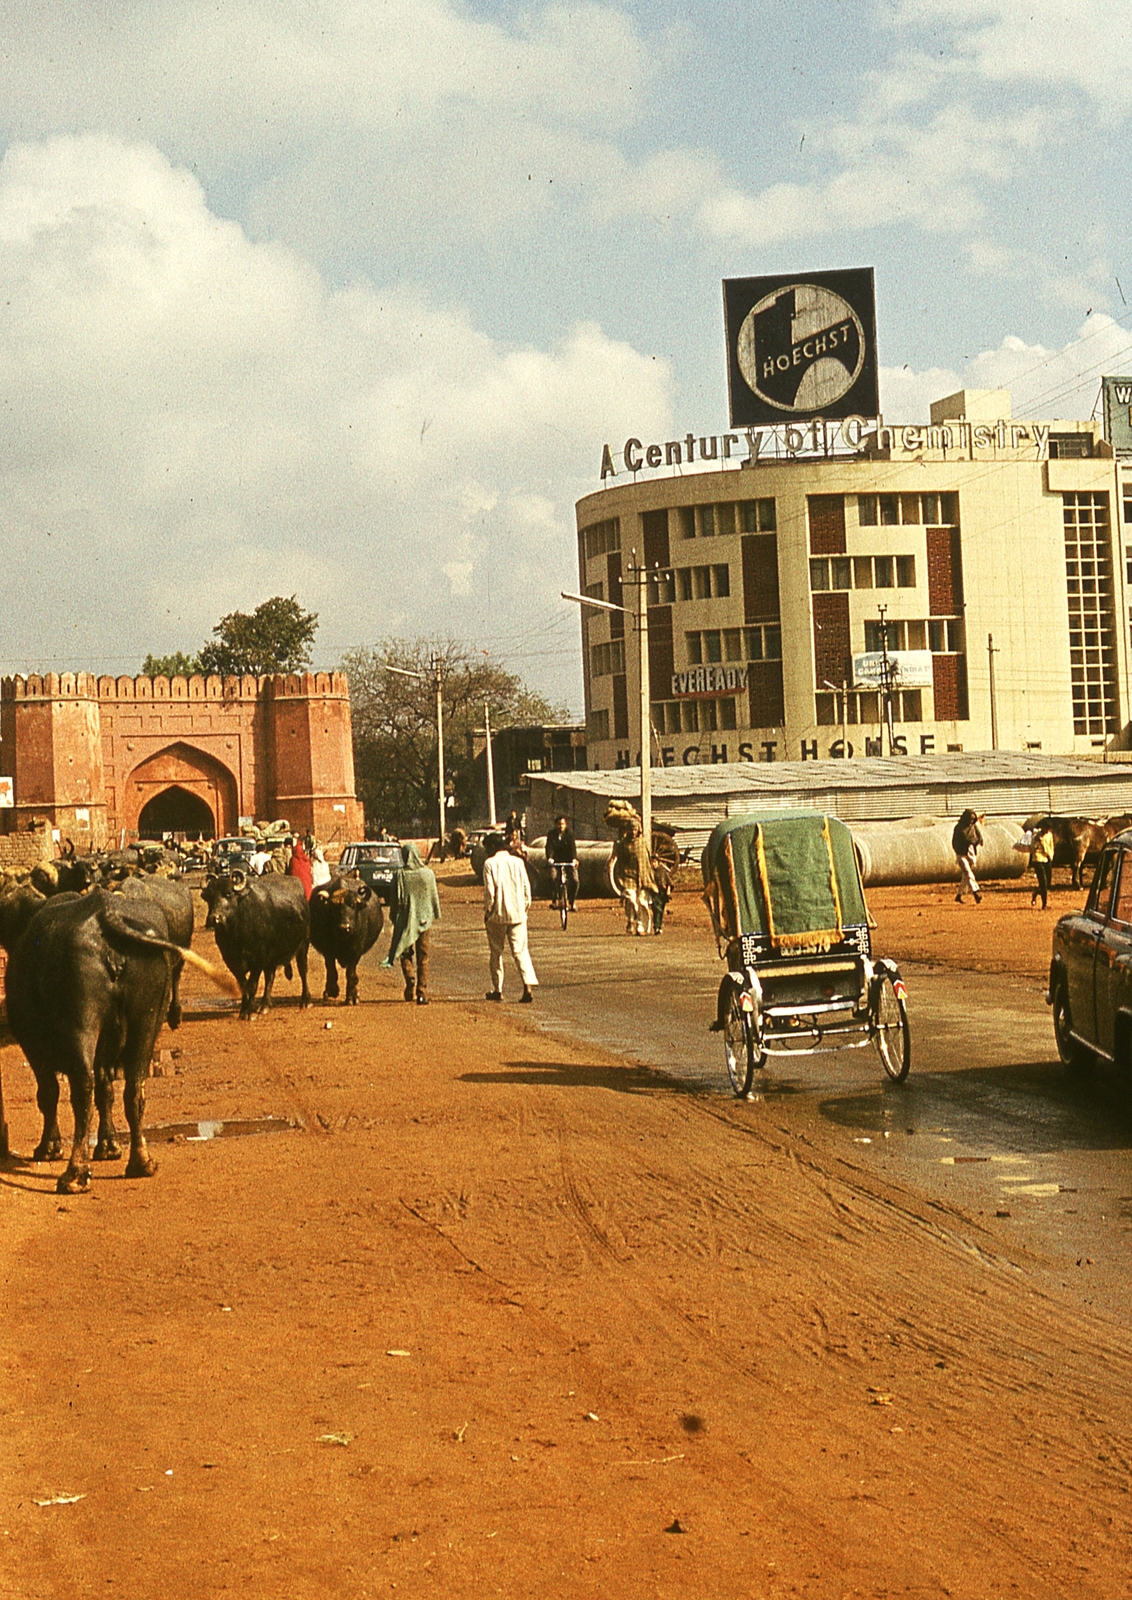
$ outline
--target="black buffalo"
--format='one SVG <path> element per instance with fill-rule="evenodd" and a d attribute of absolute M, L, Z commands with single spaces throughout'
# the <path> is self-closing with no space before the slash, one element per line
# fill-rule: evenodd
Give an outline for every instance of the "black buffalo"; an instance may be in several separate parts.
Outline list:
<path fill-rule="evenodd" d="M 69 1164 L 56 1185 L 60 1193 L 77 1193 L 90 1186 L 89 1147 L 93 1105 L 98 1105 L 98 1135 L 94 1159 L 117 1159 L 121 1153 L 113 1123 L 114 1075 L 121 1068 L 125 1079 L 124 1104 L 131 1137 L 126 1176 L 148 1178 L 155 1170 L 142 1130 L 146 1077 L 158 1032 L 169 1007 L 172 962 L 189 960 L 217 978 L 216 969 L 170 939 L 165 913 L 157 901 L 127 898 L 97 889 L 85 895 L 58 894 L 37 905 L 25 894 L 22 906 L 4 904 L 4 933 L 12 942 L 6 976 L 8 1022 L 35 1075 L 44 1128 L 34 1159 L 51 1160 L 62 1152 L 58 1121 L 59 1073 L 67 1078 L 74 1117 L 74 1137 Z"/>
<path fill-rule="evenodd" d="M 310 930 L 309 911 L 300 879 L 276 874 L 251 878 L 240 868 L 210 878 L 201 893 L 209 908 L 206 926 L 214 929 L 217 945 L 227 966 L 240 985 L 242 998 L 239 1016 L 244 1020 L 251 1020 L 260 974 L 265 978 L 260 1011 L 270 1008 L 276 969 L 282 965 L 289 980 L 292 960 L 297 965 L 301 981 L 300 1005 L 305 1009 L 311 1002 L 307 979 L 307 960 Z"/>
<path fill-rule="evenodd" d="M 357 966 L 363 955 L 376 943 L 385 922 L 380 898 L 359 877 L 345 876 L 334 879 L 314 890 L 309 905 L 311 942 L 323 958 L 326 969 L 325 999 L 339 998 L 338 964 L 344 968 L 346 976 L 346 1005 L 358 1004 Z"/>
<path fill-rule="evenodd" d="M 48 897 L 63 892 L 84 893 L 98 881 L 99 869 L 95 861 L 90 858 L 80 858 L 37 863 L 30 871 L 30 883 Z"/>
<path fill-rule="evenodd" d="M 157 903 L 164 913 L 170 940 L 180 948 L 191 948 L 194 929 L 194 913 L 191 893 L 183 884 L 163 876 L 147 875 L 126 877 L 114 886 L 116 893 L 132 902 L 144 900 Z M 167 1022 L 172 1029 L 178 1028 L 183 1017 L 178 992 L 184 962 L 178 957 L 172 957 L 171 996 Z"/>

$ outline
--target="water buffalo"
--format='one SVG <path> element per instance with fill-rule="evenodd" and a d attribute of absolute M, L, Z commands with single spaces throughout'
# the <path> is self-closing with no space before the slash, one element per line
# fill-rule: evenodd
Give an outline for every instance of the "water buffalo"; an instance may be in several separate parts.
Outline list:
<path fill-rule="evenodd" d="M 306 1008 L 311 1002 L 307 979 L 307 959 L 310 929 L 308 906 L 302 885 L 297 878 L 273 874 L 260 878 L 250 877 L 239 867 L 209 879 L 201 893 L 210 910 L 205 926 L 214 929 L 217 945 L 225 962 L 241 987 L 240 1019 L 250 1020 L 255 1010 L 256 992 L 261 972 L 265 981 L 260 1011 L 270 1008 L 276 969 L 284 965 L 285 975 L 290 980 L 292 959 L 297 965 L 301 981 L 300 1006 Z"/>
<path fill-rule="evenodd" d="M 1023 826 L 1029 830 L 1048 828 L 1052 833 L 1055 841 L 1054 866 L 1065 865 L 1070 866 L 1072 886 L 1076 888 L 1083 888 L 1083 867 L 1089 863 L 1095 863 L 1108 840 L 1104 828 L 1087 818 L 1080 817 L 1036 816 L 1027 819 Z"/>
<path fill-rule="evenodd" d="M 160 905 L 165 915 L 169 938 L 179 947 L 191 948 L 194 926 L 194 913 L 191 893 L 184 885 L 163 875 L 128 876 L 114 886 L 115 892 L 131 901 L 146 900 Z M 179 997 L 179 985 L 184 962 L 178 957 L 173 957 L 171 971 L 171 997 L 167 1020 L 172 1029 L 178 1028 L 183 1017 Z"/>
<path fill-rule="evenodd" d="M 126 898 L 97 889 L 85 895 L 58 894 L 37 905 L 25 896 L 22 907 L 5 906 L 4 933 L 12 942 L 6 976 L 8 1022 L 34 1073 L 44 1129 L 34 1159 L 51 1160 L 61 1154 L 62 1142 L 58 1123 L 59 1073 L 67 1078 L 74 1117 L 74 1135 L 69 1164 L 56 1185 L 59 1193 L 78 1193 L 90 1186 L 89 1139 L 93 1101 L 99 1113 L 95 1160 L 117 1159 L 121 1153 L 112 1121 L 114 1072 L 120 1068 L 125 1078 L 124 1103 L 130 1130 L 130 1153 L 125 1175 L 148 1178 L 155 1170 L 142 1133 L 146 1077 L 157 1035 L 170 1003 L 171 959 L 192 962 L 218 981 L 218 969 L 171 940 L 164 911 L 154 900 Z"/>
<path fill-rule="evenodd" d="M 346 876 L 336 878 L 314 890 L 309 903 L 311 942 L 322 956 L 326 967 L 325 999 L 337 999 L 339 995 L 337 967 L 341 963 L 346 975 L 346 1005 L 355 1005 L 358 1001 L 357 965 L 362 957 L 376 942 L 385 924 L 381 900 L 359 877 Z"/>
<path fill-rule="evenodd" d="M 84 893 L 98 880 L 99 872 L 96 864 L 91 858 L 65 859 L 37 863 L 30 871 L 30 882 L 47 897 L 64 892 Z"/>
<path fill-rule="evenodd" d="M 1110 841 L 1120 833 L 1132 828 L 1132 814 L 1122 814 L 1107 819 L 1103 825 L 1106 841 Z"/>

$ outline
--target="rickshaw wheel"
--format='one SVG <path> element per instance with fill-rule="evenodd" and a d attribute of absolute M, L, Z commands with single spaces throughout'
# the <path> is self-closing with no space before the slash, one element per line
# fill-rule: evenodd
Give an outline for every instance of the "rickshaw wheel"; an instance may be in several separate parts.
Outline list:
<path fill-rule="evenodd" d="M 874 991 L 873 1015 L 874 1039 L 882 1065 L 887 1075 L 896 1082 L 903 1082 L 908 1074 L 911 1062 L 910 1032 L 905 1002 L 896 992 L 890 975 L 884 972 L 877 981 Z"/>
<path fill-rule="evenodd" d="M 751 1014 L 742 1008 L 742 989 L 731 981 L 723 1032 L 726 1069 L 735 1097 L 744 1099 L 751 1089 L 755 1070 L 762 1060 L 757 1054 Z"/>

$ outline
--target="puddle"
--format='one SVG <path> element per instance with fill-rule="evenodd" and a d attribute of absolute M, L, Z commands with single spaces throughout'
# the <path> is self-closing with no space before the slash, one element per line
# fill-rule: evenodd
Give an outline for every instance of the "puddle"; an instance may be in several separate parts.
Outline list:
<path fill-rule="evenodd" d="M 257 1119 L 205 1120 L 149 1127 L 145 1131 L 148 1140 L 171 1142 L 181 1139 L 187 1142 L 202 1142 L 221 1137 L 234 1137 L 302 1130 L 301 1124 L 282 1117 L 268 1117 Z"/>

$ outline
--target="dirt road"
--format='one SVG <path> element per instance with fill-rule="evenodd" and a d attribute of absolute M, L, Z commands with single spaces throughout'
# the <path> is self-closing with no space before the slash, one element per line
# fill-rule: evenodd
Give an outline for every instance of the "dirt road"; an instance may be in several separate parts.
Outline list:
<path fill-rule="evenodd" d="M 59 1199 L 52 1168 L 12 1162 L 0 1174 L 0 1269 L 3 1283 L 0 1598 L 7 1600 L 167 1596 L 569 1596 L 1118 1596 L 1131 1592 L 1132 1336 L 1041 1285 L 1037 1264 L 997 1225 L 847 1160 L 843 1145 L 795 1133 L 773 1108 L 735 1105 L 527 1026 L 517 1009 L 461 1002 L 406 1007 L 391 975 L 367 971 L 359 1009 L 283 1007 L 250 1027 L 203 1005 L 165 1045 L 184 1051 L 151 1086 L 151 1125 L 284 1116 L 306 1130 L 153 1144 L 162 1166 L 153 1181 L 125 1181 L 120 1163 L 99 1170 L 90 1196 Z M 15 1150 L 29 1152 L 37 1134 L 29 1073 L 11 1044 L 0 1052 Z"/>

